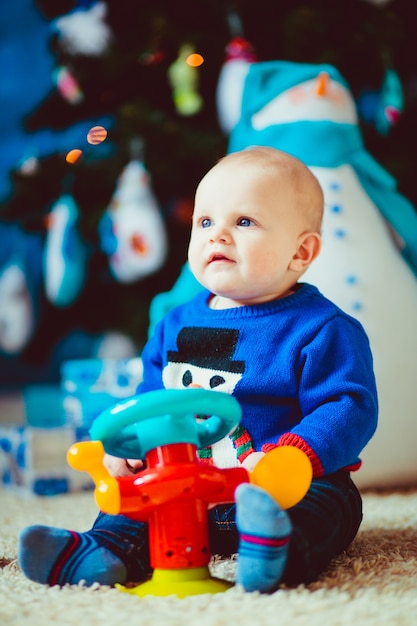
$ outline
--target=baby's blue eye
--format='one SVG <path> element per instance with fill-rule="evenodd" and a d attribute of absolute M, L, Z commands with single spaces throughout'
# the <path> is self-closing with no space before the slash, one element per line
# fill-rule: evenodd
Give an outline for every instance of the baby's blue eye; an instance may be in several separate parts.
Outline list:
<path fill-rule="evenodd" d="M 202 229 L 203 228 L 209 228 L 207 227 L 211 226 L 211 220 L 208 218 L 204 218 L 201 222 Z"/>
<path fill-rule="evenodd" d="M 240 218 L 238 222 L 238 224 L 239 226 L 248 227 L 254 222 L 248 218 Z"/>

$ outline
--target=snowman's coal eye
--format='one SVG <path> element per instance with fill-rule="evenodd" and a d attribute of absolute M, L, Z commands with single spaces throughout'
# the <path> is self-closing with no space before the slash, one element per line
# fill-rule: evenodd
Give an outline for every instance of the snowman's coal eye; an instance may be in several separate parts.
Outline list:
<path fill-rule="evenodd" d="M 191 370 L 186 370 L 183 375 L 182 380 L 183 385 L 184 387 L 188 387 L 192 382 L 192 375 L 190 371 Z"/>
<path fill-rule="evenodd" d="M 225 383 L 225 379 L 221 376 L 218 375 L 214 376 L 210 379 L 210 388 L 212 389 Z"/>

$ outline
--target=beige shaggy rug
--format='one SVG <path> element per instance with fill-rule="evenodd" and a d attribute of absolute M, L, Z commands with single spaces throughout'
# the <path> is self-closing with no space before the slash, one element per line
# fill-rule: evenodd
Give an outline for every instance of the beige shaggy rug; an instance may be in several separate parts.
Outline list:
<path fill-rule="evenodd" d="M 339 557 L 316 583 L 291 589 L 282 588 L 270 595 L 250 594 L 235 586 L 221 594 L 194 596 L 182 599 L 172 596 L 163 598 L 150 596 L 142 598 L 98 585 L 88 588 L 80 586 L 55 587 L 51 588 L 31 582 L 24 577 L 16 562 L 18 532 L 26 525 L 40 523 L 81 530 L 88 530 L 97 513 L 92 492 L 47 498 L 23 497 L 0 488 L 0 626 L 42 626 L 53 624 L 60 626 L 118 625 L 125 624 L 155 626 L 255 626 L 377 626 L 385 625 L 396 626 L 417 624 L 417 487 L 406 491 L 364 493 L 364 521 L 358 536 L 347 552 Z M 211 570 L 217 576 L 233 581 L 235 561 L 214 561 Z"/>

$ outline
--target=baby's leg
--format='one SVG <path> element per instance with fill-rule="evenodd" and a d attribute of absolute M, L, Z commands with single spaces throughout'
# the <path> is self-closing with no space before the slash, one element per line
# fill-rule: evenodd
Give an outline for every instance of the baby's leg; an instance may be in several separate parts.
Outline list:
<path fill-rule="evenodd" d="M 307 584 L 316 580 L 321 573 L 327 568 L 331 560 L 345 551 L 356 536 L 362 520 L 362 502 L 360 494 L 350 477 L 348 472 L 341 470 L 333 474 L 318 479 L 314 479 L 308 492 L 301 502 L 288 511 L 293 526 L 286 568 L 284 572 L 282 581 L 289 585 Z"/>
<path fill-rule="evenodd" d="M 23 572 L 28 578 L 37 582 L 52 585 L 76 584 L 83 580 L 88 586 L 96 582 L 105 585 L 123 584 L 127 581 L 141 582 L 147 579 L 152 572 L 149 560 L 148 529 L 146 524 L 134 521 L 122 515 L 114 516 L 100 513 L 90 531 L 81 533 L 45 526 L 31 526 L 22 531 L 19 542 L 18 562 Z"/>
<path fill-rule="evenodd" d="M 307 584 L 316 580 L 334 558 L 346 550 L 357 534 L 362 518 L 362 502 L 360 494 L 347 472 L 342 470 L 331 475 L 313 480 L 310 489 L 301 502 L 287 511 L 282 511 L 267 493 L 249 484 L 242 484 L 236 491 L 236 521 L 240 536 L 238 560 L 237 582 L 243 585 L 247 591 L 273 591 L 281 583 L 292 585 Z"/>

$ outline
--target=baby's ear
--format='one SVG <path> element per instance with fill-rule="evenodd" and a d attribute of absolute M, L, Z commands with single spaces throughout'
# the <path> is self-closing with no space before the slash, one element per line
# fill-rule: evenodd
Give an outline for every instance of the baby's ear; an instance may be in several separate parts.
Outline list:
<path fill-rule="evenodd" d="M 321 238 L 319 233 L 315 232 L 307 232 L 299 236 L 297 249 L 290 262 L 289 269 L 296 272 L 304 272 L 312 262 L 313 262 L 320 252 L 321 246 Z"/>

